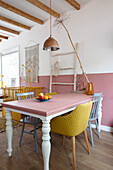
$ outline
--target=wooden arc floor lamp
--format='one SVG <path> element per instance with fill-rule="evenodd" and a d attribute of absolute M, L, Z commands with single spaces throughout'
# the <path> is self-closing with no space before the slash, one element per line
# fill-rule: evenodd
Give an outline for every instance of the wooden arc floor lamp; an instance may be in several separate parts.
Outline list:
<path fill-rule="evenodd" d="M 80 65 L 80 67 L 87 81 L 87 85 L 86 94 L 89 95 L 93 95 L 94 94 L 94 90 L 92 82 L 89 82 L 89 80 L 83 68 L 79 57 L 77 52 L 73 43 L 70 35 L 69 32 L 63 22 L 63 19 L 56 19 L 54 25 L 55 26 L 59 24 L 61 24 L 65 30 L 67 34 L 71 44 L 74 50 Z"/>
<path fill-rule="evenodd" d="M 0 75 L 1 79 L 1 88 L 4 88 L 3 79 L 4 75 Z"/>
<path fill-rule="evenodd" d="M 29 75 L 30 86 L 31 88 L 31 70 L 30 70 L 25 66 L 24 65 L 24 64 L 21 65 L 28 71 Z"/>

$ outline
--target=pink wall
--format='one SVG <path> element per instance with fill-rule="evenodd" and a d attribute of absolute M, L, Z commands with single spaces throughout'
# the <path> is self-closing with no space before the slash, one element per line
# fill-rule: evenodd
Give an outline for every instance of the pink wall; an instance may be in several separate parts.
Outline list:
<path fill-rule="evenodd" d="M 31 85 L 33 87 L 44 87 L 43 92 L 44 93 L 49 92 L 49 86 L 50 80 L 50 76 L 39 76 L 38 79 L 38 83 L 32 82 Z M 25 86 L 30 86 L 30 84 L 31 83 L 27 82 L 26 81 Z M 21 79 L 20 77 L 20 81 L 21 83 Z"/>
<path fill-rule="evenodd" d="M 38 78 L 38 82 L 40 83 L 33 83 L 32 81 L 31 86 L 38 87 L 44 87 L 43 91 L 44 93 L 49 92 L 49 87 L 50 89 L 49 85 L 50 81 L 50 76 L 39 76 Z M 52 85 L 52 91 L 56 91 L 58 93 L 63 93 L 67 92 L 65 93 L 72 92 L 74 90 L 74 86 L 72 84 L 71 86 L 69 85 L 63 86 L 65 85 Z M 53 76 L 53 82 L 57 82 L 68 83 L 73 83 L 74 79 L 73 81 L 74 78 L 73 75 L 62 75 L 58 76 Z M 26 81 L 25 86 L 30 86 L 30 84 L 31 83 L 27 82 Z"/>
<path fill-rule="evenodd" d="M 92 82 L 93 82 L 94 90 L 95 92 L 99 92 L 103 91 L 104 98 L 103 100 L 102 113 L 103 111 L 102 120 L 102 125 L 113 127 L 113 73 L 106 73 L 104 74 L 88 74 L 89 81 Z M 39 83 L 32 83 L 32 86 L 39 86 L 44 87 L 43 93 L 48 92 L 49 92 L 49 86 L 50 76 L 39 76 Z M 74 85 L 68 86 L 70 85 L 53 85 L 52 91 L 55 91 L 59 93 L 65 93 L 72 92 L 74 87 L 72 86 Z M 57 77 L 53 76 L 53 81 L 58 82 L 68 82 L 72 83 L 74 78 L 74 76 L 72 75 L 61 75 Z M 80 90 L 86 88 L 87 84 L 86 79 L 85 81 L 84 75 L 77 75 L 77 90 Z M 28 83 L 25 85 L 29 85 Z"/>
<path fill-rule="evenodd" d="M 52 91 L 55 91 L 59 93 L 65 93 L 72 92 L 74 90 L 74 86 L 72 85 L 53 85 L 52 88 L 53 86 Z M 59 76 L 53 76 L 53 82 L 70 83 L 73 83 L 74 81 L 74 76 L 72 75 L 61 75 Z"/>
<path fill-rule="evenodd" d="M 103 100 L 102 113 L 103 111 L 102 120 L 102 125 L 113 127 L 113 73 L 105 73 L 101 74 L 88 74 L 89 81 L 92 82 L 93 82 L 94 90 L 94 92 L 102 92 L 103 90 L 103 94 L 104 96 Z M 53 91 L 57 91 L 58 93 L 62 93 L 69 92 L 73 91 L 73 86 L 55 85 L 53 87 Z M 77 90 L 81 90 L 86 88 L 87 84 L 86 80 L 85 79 L 84 75 L 77 75 Z M 63 76 L 53 77 L 54 81 L 59 82 L 73 82 L 74 77 L 72 76 L 74 75 L 64 75 L 66 76 L 61 75 Z"/>
<path fill-rule="evenodd" d="M 92 82 L 93 82 L 94 90 L 96 92 L 102 92 L 103 90 L 103 94 L 104 96 L 103 100 L 102 113 L 103 111 L 102 120 L 102 125 L 113 127 L 113 73 L 105 73 L 101 74 L 88 74 L 89 81 Z M 80 89 L 84 88 L 86 85 L 87 84 L 83 75 L 77 75 L 77 83 L 79 79 L 80 83 L 81 81 L 80 85 Z M 78 86 L 77 84 L 77 88 L 79 88 Z"/>

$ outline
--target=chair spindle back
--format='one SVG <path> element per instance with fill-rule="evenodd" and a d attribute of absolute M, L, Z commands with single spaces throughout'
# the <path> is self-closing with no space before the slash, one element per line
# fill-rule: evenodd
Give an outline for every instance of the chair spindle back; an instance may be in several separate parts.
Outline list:
<path fill-rule="evenodd" d="M 93 119 L 98 118 L 98 114 L 99 106 L 101 99 L 101 95 L 102 97 L 103 92 L 99 93 L 95 93 L 94 95 L 92 108 L 90 116 L 90 119 Z"/>
<path fill-rule="evenodd" d="M 17 93 L 16 95 L 18 100 L 29 99 L 33 98 L 34 96 L 34 92 L 29 92 L 25 93 Z"/>

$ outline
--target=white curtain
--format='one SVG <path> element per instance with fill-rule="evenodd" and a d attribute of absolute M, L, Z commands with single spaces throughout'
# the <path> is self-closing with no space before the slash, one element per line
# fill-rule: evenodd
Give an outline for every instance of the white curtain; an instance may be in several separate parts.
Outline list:
<path fill-rule="evenodd" d="M 25 65 L 30 71 L 31 69 L 31 82 L 38 82 L 39 67 L 39 46 L 38 44 L 33 46 L 27 47 L 25 49 Z M 29 81 L 29 74 L 27 70 L 26 71 L 26 81 Z"/>

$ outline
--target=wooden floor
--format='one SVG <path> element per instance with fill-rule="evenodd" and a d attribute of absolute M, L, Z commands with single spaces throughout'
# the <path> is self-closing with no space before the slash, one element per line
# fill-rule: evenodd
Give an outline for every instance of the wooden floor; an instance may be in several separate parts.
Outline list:
<path fill-rule="evenodd" d="M 7 147 L 7 145 L 6 132 L 0 133 L 0 170 L 43 170 L 43 161 L 41 149 L 41 138 L 42 134 L 41 129 L 37 131 L 38 141 L 39 152 L 38 156 L 35 152 L 35 143 L 34 138 L 30 135 L 24 133 L 23 142 L 21 147 L 18 146 L 20 137 L 21 127 L 16 127 L 18 128 L 14 128 L 13 135 L 13 153 L 11 158 L 8 158 L 8 155 L 6 151 Z M 76 138 L 76 156 L 77 170 L 113 170 L 113 134 L 106 132 L 102 131 L 101 134 L 101 140 L 99 140 L 95 133 L 94 137 L 94 141 L 95 145 L 93 148 L 90 143 L 90 147 L 91 153 L 92 154 L 88 155 L 85 142 L 84 135 L 82 134 L 77 137 Z M 73 170 L 72 151 L 72 142 L 70 138 L 66 138 L 64 146 L 62 144 L 62 136 L 60 136 L 56 134 L 52 134 L 53 138 L 52 149 L 50 161 L 50 170 Z M 27 126 L 27 130 L 31 127 Z"/>

